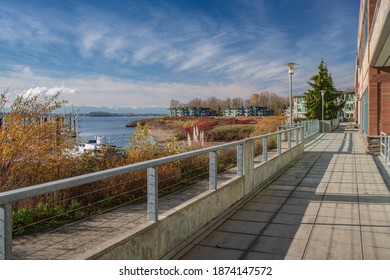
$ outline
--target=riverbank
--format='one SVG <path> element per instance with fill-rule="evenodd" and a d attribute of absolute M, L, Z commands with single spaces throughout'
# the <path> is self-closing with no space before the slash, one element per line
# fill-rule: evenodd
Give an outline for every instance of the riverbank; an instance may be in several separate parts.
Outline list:
<path fill-rule="evenodd" d="M 268 117 L 172 117 L 150 118 L 146 118 L 132 121 L 127 123 L 125 127 L 136 127 L 138 123 L 147 128 L 150 135 L 159 143 L 173 139 L 180 140 L 188 140 L 188 137 L 202 137 L 205 142 L 226 142 L 238 140 L 264 133 L 268 133 L 276 130 L 278 126 L 285 122 L 285 117 L 279 116 L 270 116 Z"/>

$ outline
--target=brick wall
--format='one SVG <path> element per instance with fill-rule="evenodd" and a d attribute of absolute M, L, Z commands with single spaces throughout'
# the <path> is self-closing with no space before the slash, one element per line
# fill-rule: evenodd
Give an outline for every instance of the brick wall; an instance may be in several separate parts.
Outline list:
<path fill-rule="evenodd" d="M 369 98 L 368 103 L 369 115 L 369 122 L 368 124 L 369 128 L 368 135 L 373 136 L 379 135 L 381 131 L 385 132 L 386 134 L 390 134 L 390 74 L 388 71 L 384 71 L 373 68 L 371 68 L 369 72 L 370 79 L 369 80 Z"/>
<path fill-rule="evenodd" d="M 370 80 L 369 78 L 368 99 L 368 117 L 369 115 L 368 124 L 368 135 L 379 135 L 379 121 L 378 117 L 379 115 L 379 111 L 378 104 L 379 106 L 378 89 L 378 85 L 379 83 L 377 81 L 373 80 L 373 77 L 378 74 L 378 70 L 374 68 L 370 68 L 369 70 L 369 74 Z"/>
<path fill-rule="evenodd" d="M 381 124 L 380 126 L 382 131 L 389 135 L 390 135 L 390 81 L 382 84 L 381 93 Z M 390 74 L 386 74 L 389 76 L 390 78 Z"/>

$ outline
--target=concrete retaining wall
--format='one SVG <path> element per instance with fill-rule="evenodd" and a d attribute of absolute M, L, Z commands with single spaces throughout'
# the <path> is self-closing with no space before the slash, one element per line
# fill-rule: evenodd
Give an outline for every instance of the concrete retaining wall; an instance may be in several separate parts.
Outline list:
<path fill-rule="evenodd" d="M 253 141 L 249 140 L 244 146 L 244 176 L 239 177 L 237 176 L 220 186 L 214 191 L 208 191 L 184 203 L 179 207 L 173 209 L 160 218 L 157 222 L 151 222 L 146 225 L 141 225 L 138 229 L 134 229 L 125 236 L 119 237 L 104 244 L 83 256 L 88 259 L 159 259 L 163 257 L 179 246 L 185 246 L 197 232 L 223 215 L 228 209 L 241 200 L 255 191 L 266 182 L 274 177 L 299 158 L 303 153 L 303 142 L 278 156 L 271 159 L 267 162 L 256 167 L 253 166 Z"/>

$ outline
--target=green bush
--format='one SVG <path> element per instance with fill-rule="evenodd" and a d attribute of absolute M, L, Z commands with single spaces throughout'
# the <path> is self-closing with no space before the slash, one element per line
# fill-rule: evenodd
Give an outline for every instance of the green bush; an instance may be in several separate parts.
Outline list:
<path fill-rule="evenodd" d="M 227 125 L 216 127 L 209 131 L 206 136 L 209 141 L 221 141 L 226 142 L 238 140 L 246 138 L 255 130 L 255 125 L 248 124 L 242 125 L 243 124 L 239 124 L 237 125 Z"/>

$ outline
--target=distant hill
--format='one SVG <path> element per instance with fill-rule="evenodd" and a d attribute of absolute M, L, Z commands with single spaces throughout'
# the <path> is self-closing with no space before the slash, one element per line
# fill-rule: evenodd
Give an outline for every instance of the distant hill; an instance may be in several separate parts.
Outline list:
<path fill-rule="evenodd" d="M 141 107 L 137 108 L 125 107 L 104 107 L 84 106 L 66 106 L 56 111 L 56 113 L 71 113 L 88 114 L 92 112 L 103 112 L 113 114 L 119 114 L 140 115 L 168 115 L 168 108 L 160 107 Z"/>

